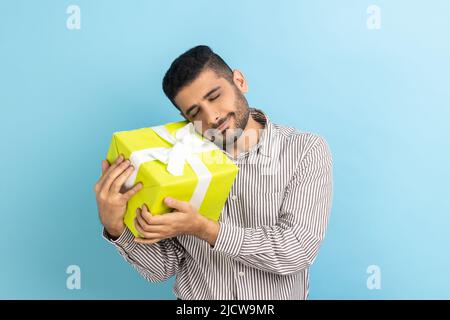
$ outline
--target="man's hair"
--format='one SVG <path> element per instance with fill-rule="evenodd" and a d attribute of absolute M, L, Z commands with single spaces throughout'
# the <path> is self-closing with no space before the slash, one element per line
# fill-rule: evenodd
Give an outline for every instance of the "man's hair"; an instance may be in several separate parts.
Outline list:
<path fill-rule="evenodd" d="M 233 74 L 232 70 L 219 55 L 213 52 L 210 47 L 203 45 L 199 45 L 187 51 L 174 60 L 164 76 L 162 84 L 163 90 L 166 95 L 173 104 L 179 109 L 174 100 L 175 97 L 183 87 L 188 85 L 194 81 L 199 76 L 201 72 L 208 69 L 213 71 L 220 77 L 224 78 L 233 84 Z"/>

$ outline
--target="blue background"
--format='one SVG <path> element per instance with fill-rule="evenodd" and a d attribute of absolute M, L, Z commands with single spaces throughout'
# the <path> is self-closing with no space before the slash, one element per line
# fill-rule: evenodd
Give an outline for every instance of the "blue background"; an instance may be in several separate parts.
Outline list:
<path fill-rule="evenodd" d="M 449 167 L 450 145 L 449 112 L 450 1 L 425 1 L 293 1 L 108 1 L 24 1 L 0 1 L 0 80 L 1 148 L 0 298 L 84 299 L 105 298 L 174 299 L 171 290 L 173 279 L 163 284 L 150 284 L 138 275 L 101 236 L 93 187 L 100 173 L 100 162 L 106 153 L 112 132 L 176 121 L 181 118 L 162 93 L 161 80 L 172 59 L 196 44 L 208 44 L 233 67 L 242 70 L 250 84 L 249 103 L 264 110 L 274 122 L 321 134 L 329 142 L 334 156 L 334 203 L 326 239 L 311 270 L 310 299 L 361 299 L 450 298 L 450 226 Z M 73 264 L 81 266 L 81 290 L 67 290 L 66 285 L 66 267 Z M 72 4 L 80 5 L 81 30 L 66 29 L 67 7 Z M 381 30 L 368 30 L 366 8 L 372 4 L 381 7 Z M 378 265 L 381 269 L 381 290 L 369 290 L 366 285 L 368 265 Z"/>

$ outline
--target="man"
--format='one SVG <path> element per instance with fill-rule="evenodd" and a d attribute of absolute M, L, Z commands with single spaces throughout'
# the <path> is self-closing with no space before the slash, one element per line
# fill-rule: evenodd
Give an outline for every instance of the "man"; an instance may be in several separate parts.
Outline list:
<path fill-rule="evenodd" d="M 189 203 L 168 197 L 164 200 L 174 211 L 163 215 L 152 216 L 145 205 L 136 211 L 135 225 L 141 237 L 135 238 L 123 222 L 127 202 L 143 185 L 139 183 L 129 190 L 124 190 L 123 185 L 134 169 L 122 156 L 113 164 L 102 161 L 102 175 L 95 187 L 100 219 L 104 227 L 104 237 L 116 246 L 121 255 L 149 281 L 158 282 L 177 275 L 173 291 L 179 299 L 306 299 L 308 295 L 309 267 L 314 261 L 325 232 L 331 207 L 332 191 L 332 158 L 326 140 L 312 133 L 301 133 L 292 128 L 272 123 L 263 111 L 249 107 L 244 95 L 249 89 L 243 73 L 232 69 L 207 46 L 197 46 L 184 53 L 172 63 L 163 80 L 163 91 L 185 119 L 194 123 L 196 130 L 222 148 L 240 168 L 218 222 L 203 217 Z"/>

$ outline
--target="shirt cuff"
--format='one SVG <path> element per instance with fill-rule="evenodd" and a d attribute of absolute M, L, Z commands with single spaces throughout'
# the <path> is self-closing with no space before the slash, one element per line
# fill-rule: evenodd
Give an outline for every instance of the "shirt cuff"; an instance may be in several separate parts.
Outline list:
<path fill-rule="evenodd" d="M 124 230 L 118 239 L 114 240 L 112 240 L 106 231 L 104 227 L 103 230 L 103 238 L 126 252 L 129 252 L 133 250 L 137 245 L 138 244 L 134 241 L 135 237 L 132 233 L 126 226 Z"/>
<path fill-rule="evenodd" d="M 242 228 L 226 224 L 219 222 L 220 226 L 219 232 L 213 250 L 219 252 L 227 254 L 231 256 L 237 256 L 241 249 L 244 239 L 245 230 Z"/>

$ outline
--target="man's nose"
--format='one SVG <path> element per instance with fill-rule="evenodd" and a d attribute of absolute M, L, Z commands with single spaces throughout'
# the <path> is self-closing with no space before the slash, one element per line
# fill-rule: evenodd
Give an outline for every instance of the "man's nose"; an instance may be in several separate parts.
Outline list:
<path fill-rule="evenodd" d="M 207 113 L 207 123 L 209 127 L 210 127 L 218 123 L 220 119 L 220 113 L 216 111 L 212 110 Z"/>

